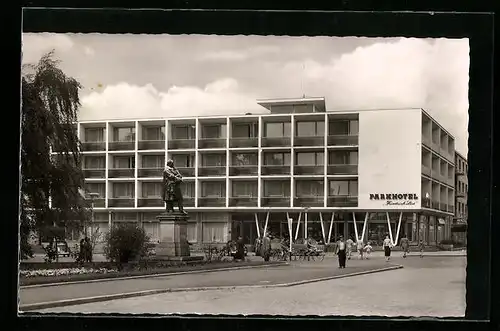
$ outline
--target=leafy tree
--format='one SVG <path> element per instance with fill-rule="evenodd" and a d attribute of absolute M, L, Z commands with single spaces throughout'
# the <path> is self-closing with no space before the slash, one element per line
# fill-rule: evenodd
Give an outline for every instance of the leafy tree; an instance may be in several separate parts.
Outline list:
<path fill-rule="evenodd" d="M 21 258 L 25 258 L 33 255 L 28 239 L 32 231 L 41 234 L 45 228 L 55 226 L 80 229 L 88 219 L 88 210 L 87 201 L 78 193 L 85 183 L 81 167 L 81 158 L 76 127 L 77 115 L 80 104 L 79 93 L 81 86 L 77 80 L 68 76 L 58 67 L 59 61 L 53 59 L 53 51 L 42 57 L 37 64 L 24 65 L 22 69 L 22 121 L 21 144 L 21 214 L 20 220 Z M 58 152 L 58 155 L 51 155 L 51 147 L 53 152 Z M 52 205 L 49 204 L 49 195 L 52 199 Z"/>
<path fill-rule="evenodd" d="M 144 229 L 136 224 L 130 223 L 121 224 L 119 223 L 114 225 L 110 231 L 106 233 L 104 251 L 106 257 L 111 261 L 116 262 L 120 265 L 126 263 L 135 258 L 144 254 L 147 247 L 146 248 L 149 239 L 144 230 Z"/>

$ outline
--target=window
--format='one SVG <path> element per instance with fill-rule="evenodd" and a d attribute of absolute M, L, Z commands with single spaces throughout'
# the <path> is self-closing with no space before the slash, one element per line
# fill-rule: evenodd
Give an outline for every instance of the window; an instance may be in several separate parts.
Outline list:
<path fill-rule="evenodd" d="M 86 183 L 85 186 L 85 190 L 89 193 L 98 193 L 99 195 L 98 199 L 99 198 L 105 198 L 105 184 L 103 183 Z"/>
<path fill-rule="evenodd" d="M 226 138 L 227 126 L 224 124 L 217 124 L 213 125 L 203 125 L 202 128 L 202 138 L 207 138 L 211 139 L 218 138 Z"/>
<path fill-rule="evenodd" d="M 134 183 L 119 183 L 117 182 L 112 184 L 113 186 L 113 198 L 127 198 L 131 199 L 134 198 L 134 187 Z"/>
<path fill-rule="evenodd" d="M 324 153 L 322 152 L 297 152 L 296 155 L 296 165 L 303 166 L 316 166 L 323 165 L 324 163 Z"/>
<path fill-rule="evenodd" d="M 300 137 L 317 136 L 324 136 L 324 122 L 320 121 L 303 121 L 301 122 L 297 122 L 296 125 L 296 136 Z"/>
<path fill-rule="evenodd" d="M 286 122 L 284 123 L 265 123 L 265 137 L 290 137 L 291 133 L 291 126 L 290 122 Z"/>
<path fill-rule="evenodd" d="M 349 133 L 349 121 L 340 121 L 336 120 L 338 121 L 333 121 L 329 122 L 329 135 L 348 135 Z"/>
<path fill-rule="evenodd" d="M 290 165 L 291 160 L 291 154 L 289 153 L 264 153 L 264 164 L 267 165 L 286 166 Z"/>
<path fill-rule="evenodd" d="M 297 181 L 296 184 L 296 195 L 299 197 L 315 197 L 324 196 L 324 186 L 323 181 Z"/>
<path fill-rule="evenodd" d="M 358 152 L 354 151 L 334 151 L 329 153 L 329 164 L 334 165 L 353 165 L 358 164 Z"/>
<path fill-rule="evenodd" d="M 183 197 L 195 197 L 195 183 L 191 181 L 183 181 L 181 185 L 181 191 L 183 195 Z"/>
<path fill-rule="evenodd" d="M 204 243 L 212 242 L 217 243 L 225 242 L 224 241 L 224 235 L 226 231 L 227 223 L 210 223 L 206 222 L 208 223 L 202 223 L 202 239 Z"/>
<path fill-rule="evenodd" d="M 258 158 L 257 154 L 253 153 L 232 153 L 232 165 L 236 166 L 257 165 L 258 163 Z"/>
<path fill-rule="evenodd" d="M 84 132 L 85 136 L 85 142 L 104 142 L 105 130 L 104 128 L 85 128 Z"/>
<path fill-rule="evenodd" d="M 314 108 L 313 109 L 313 105 L 295 105 L 294 108 L 294 113 L 306 113 L 313 112 Z"/>
<path fill-rule="evenodd" d="M 172 128 L 172 139 L 175 140 L 191 139 L 195 139 L 195 126 L 193 125 L 173 125 Z"/>
<path fill-rule="evenodd" d="M 225 193 L 226 189 L 225 182 L 218 182 L 212 181 L 210 182 L 203 182 L 202 185 L 202 197 L 212 198 L 216 198 L 225 197 Z"/>
<path fill-rule="evenodd" d="M 165 163 L 165 156 L 163 155 L 142 155 L 142 168 L 150 169 L 154 169 L 163 168 Z"/>
<path fill-rule="evenodd" d="M 337 181 L 335 180 L 329 182 L 329 195 L 332 196 L 357 196 L 358 194 L 358 184 L 357 180 L 348 181 L 346 180 L 341 180 Z"/>
<path fill-rule="evenodd" d="M 239 123 L 237 124 L 233 124 L 232 133 L 232 137 L 235 138 L 254 138 L 258 136 L 258 124 L 256 123 Z"/>
<path fill-rule="evenodd" d="M 157 127 L 144 126 L 143 128 L 142 126 L 142 139 L 146 141 L 160 141 L 165 139 L 164 128 L 163 126 Z"/>
<path fill-rule="evenodd" d="M 138 220 L 138 216 L 137 213 L 131 212 L 118 212 L 113 214 L 113 220 L 120 221 L 136 221 Z"/>
<path fill-rule="evenodd" d="M 264 196 L 267 197 L 289 197 L 290 195 L 290 182 L 288 181 L 268 181 L 264 182 Z"/>
<path fill-rule="evenodd" d="M 232 184 L 232 196 L 235 197 L 256 197 L 257 195 L 257 182 L 253 181 L 234 181 Z"/>
<path fill-rule="evenodd" d="M 171 156 L 175 167 L 186 168 L 194 167 L 194 155 L 188 154 L 175 154 Z"/>
<path fill-rule="evenodd" d="M 187 238 L 188 242 L 193 243 L 197 242 L 197 223 L 193 222 L 188 222 L 187 227 Z"/>
<path fill-rule="evenodd" d="M 145 198 L 157 198 L 161 197 L 162 191 L 162 183 L 150 182 L 143 182 L 142 185 L 142 197 Z"/>
<path fill-rule="evenodd" d="M 105 159 L 104 157 L 96 156 L 84 156 L 84 169 L 104 169 L 106 168 L 105 163 Z"/>
<path fill-rule="evenodd" d="M 117 128 L 114 128 L 113 133 L 113 141 L 120 142 L 131 142 L 135 140 L 135 127 L 121 127 Z"/>
<path fill-rule="evenodd" d="M 134 156 L 114 156 L 113 162 L 114 169 L 131 169 L 135 168 L 135 160 Z"/>
<path fill-rule="evenodd" d="M 226 165 L 226 155 L 224 154 L 202 154 L 202 166 L 207 167 L 221 167 Z"/>

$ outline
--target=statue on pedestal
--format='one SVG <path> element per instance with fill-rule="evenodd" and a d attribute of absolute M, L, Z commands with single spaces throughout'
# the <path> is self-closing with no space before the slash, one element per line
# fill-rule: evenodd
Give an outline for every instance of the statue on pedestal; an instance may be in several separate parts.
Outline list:
<path fill-rule="evenodd" d="M 174 211 L 174 203 L 176 203 L 178 207 L 180 213 L 187 214 L 183 208 L 183 198 L 181 188 L 181 184 L 183 180 L 180 172 L 176 169 L 172 160 L 168 160 L 166 164 L 165 168 L 163 172 L 163 184 L 162 197 L 166 204 L 166 212 L 170 213 Z"/>

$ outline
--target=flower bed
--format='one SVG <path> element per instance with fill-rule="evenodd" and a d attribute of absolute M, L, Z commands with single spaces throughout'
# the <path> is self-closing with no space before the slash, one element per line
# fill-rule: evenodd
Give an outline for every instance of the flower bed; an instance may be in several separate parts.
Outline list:
<path fill-rule="evenodd" d="M 118 272 L 118 269 L 98 268 L 99 269 L 89 268 L 80 267 L 78 268 L 72 268 L 50 269 L 45 269 L 23 270 L 20 271 L 20 276 L 28 278 L 33 277 L 52 277 L 57 276 L 76 275 L 99 274 L 104 274 Z"/>

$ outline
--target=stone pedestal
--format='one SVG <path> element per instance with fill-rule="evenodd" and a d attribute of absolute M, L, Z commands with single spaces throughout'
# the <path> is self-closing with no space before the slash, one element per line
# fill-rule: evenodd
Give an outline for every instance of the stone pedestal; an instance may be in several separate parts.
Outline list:
<path fill-rule="evenodd" d="M 156 251 L 156 258 L 175 258 L 190 257 L 190 250 L 187 238 L 187 221 L 190 217 L 188 215 L 177 212 L 173 212 L 169 213 L 164 213 L 157 216 L 160 224 L 160 241 Z"/>

